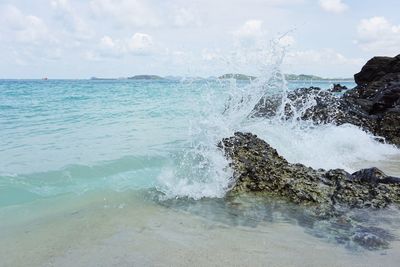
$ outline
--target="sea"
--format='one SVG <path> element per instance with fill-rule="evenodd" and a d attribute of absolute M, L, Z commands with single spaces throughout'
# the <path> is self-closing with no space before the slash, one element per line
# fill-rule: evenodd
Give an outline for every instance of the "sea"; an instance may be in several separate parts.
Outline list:
<path fill-rule="evenodd" d="M 369 250 L 348 242 L 341 242 L 328 227 L 311 227 L 293 211 L 301 208 L 285 202 L 245 197 L 237 206 L 228 204 L 224 198 L 232 182 L 232 171 L 226 158 L 216 145 L 222 138 L 232 136 L 235 131 L 253 132 L 265 140 L 290 162 L 323 169 L 342 168 L 349 172 L 368 167 L 377 166 L 390 175 L 400 176 L 400 150 L 392 145 L 383 143 L 370 134 L 353 125 L 318 125 L 298 119 L 301 114 L 285 121 L 280 114 L 269 118 L 252 117 L 253 107 L 264 97 L 270 94 L 285 97 L 287 92 L 296 88 L 315 86 L 326 90 L 338 82 L 350 88 L 355 86 L 354 82 L 329 80 L 285 81 L 280 75 L 249 81 L 206 79 L 151 80 L 0 80 L 0 266 L 290 266 L 398 266 L 400 259 L 400 213 L 396 210 L 369 213 L 371 228 L 384 222 L 394 236 L 388 248 L 380 250 Z M 315 100 L 311 99 L 306 106 L 315 105 Z"/>

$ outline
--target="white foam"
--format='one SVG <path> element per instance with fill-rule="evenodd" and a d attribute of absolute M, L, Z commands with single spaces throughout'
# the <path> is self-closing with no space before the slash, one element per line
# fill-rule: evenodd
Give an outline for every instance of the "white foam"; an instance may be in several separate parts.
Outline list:
<path fill-rule="evenodd" d="M 240 85 L 234 80 L 230 80 L 222 92 L 210 86 L 204 88 L 202 96 L 196 102 L 193 108 L 199 116 L 189 124 L 190 142 L 183 154 L 177 157 L 173 163 L 163 171 L 158 180 L 159 184 L 158 189 L 168 197 L 191 197 L 197 199 L 204 197 L 222 197 L 231 184 L 232 171 L 228 167 L 228 162 L 224 157 L 222 152 L 216 148 L 216 144 L 223 138 L 231 136 L 236 131 L 247 131 L 255 133 L 265 140 L 290 162 L 295 163 L 301 163 L 314 168 L 323 168 L 327 169 L 342 168 L 348 171 L 354 171 L 360 166 L 371 167 L 370 163 L 385 160 L 392 156 L 400 156 L 400 150 L 390 145 L 380 143 L 370 134 L 353 125 L 345 125 L 337 126 L 332 124 L 316 126 L 312 123 L 299 119 L 306 110 L 317 103 L 312 96 L 299 110 L 294 110 L 293 119 L 284 120 L 284 108 L 290 101 L 287 97 L 288 86 L 280 69 L 284 50 L 273 50 L 278 53 L 273 57 L 270 65 L 264 68 L 260 78 L 246 86 Z M 254 107 L 265 96 L 272 93 L 282 97 L 281 105 L 276 116 L 271 118 L 250 119 Z"/>
<path fill-rule="evenodd" d="M 327 169 L 342 168 L 350 172 L 357 170 L 360 166 L 367 167 L 371 167 L 374 162 L 387 160 L 391 157 L 396 156 L 400 156 L 400 150 L 391 145 L 383 144 L 379 142 L 370 134 L 353 125 L 348 124 L 337 126 L 330 124 L 326 125 L 310 126 L 305 122 L 298 122 L 297 127 L 293 127 L 292 123 L 264 121 L 266 120 L 250 124 L 244 129 L 256 134 L 261 138 L 265 140 L 290 162 L 295 163 L 301 163 L 314 168 L 322 168 Z M 305 127 L 299 127 L 302 123 Z"/>

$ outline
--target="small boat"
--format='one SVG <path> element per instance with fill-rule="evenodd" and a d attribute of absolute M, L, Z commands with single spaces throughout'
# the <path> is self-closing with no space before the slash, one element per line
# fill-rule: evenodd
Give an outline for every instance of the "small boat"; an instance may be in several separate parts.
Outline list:
<path fill-rule="evenodd" d="M 48 77 L 44 77 L 44 78 L 41 79 L 43 80 L 48 80 Z"/>

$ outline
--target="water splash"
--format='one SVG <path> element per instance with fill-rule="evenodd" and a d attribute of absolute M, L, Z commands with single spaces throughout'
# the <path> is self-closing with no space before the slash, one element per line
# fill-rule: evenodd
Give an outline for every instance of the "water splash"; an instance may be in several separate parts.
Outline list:
<path fill-rule="evenodd" d="M 278 46 L 274 43 L 273 49 L 266 53 L 262 50 L 263 74 L 250 83 L 245 83 L 231 79 L 223 81 L 217 81 L 218 85 L 223 90 L 219 90 L 207 83 L 202 89 L 202 93 L 199 99 L 192 105 L 198 116 L 189 123 L 190 138 L 185 150 L 181 155 L 177 155 L 170 165 L 166 167 L 159 177 L 158 190 L 164 193 L 167 198 L 182 197 L 188 197 L 198 199 L 204 197 L 222 197 L 232 184 L 232 170 L 228 167 L 229 162 L 223 155 L 216 145 L 222 138 L 232 135 L 235 131 L 242 129 L 249 121 L 255 105 L 271 90 L 282 92 L 288 87 L 280 69 L 283 60 L 284 50 L 277 50 Z M 263 62 L 270 62 L 268 65 Z"/>
<path fill-rule="evenodd" d="M 318 125 L 311 121 L 303 120 L 302 116 L 317 104 L 316 97 L 312 95 L 298 103 L 288 97 L 288 84 L 282 71 L 282 63 L 287 49 L 281 46 L 278 40 L 271 42 L 271 50 L 260 52 L 260 74 L 258 78 L 249 82 L 243 82 L 232 79 L 222 82 L 222 92 L 210 86 L 205 87 L 197 105 L 193 106 L 200 116 L 190 123 L 190 141 L 183 154 L 175 158 L 174 162 L 162 172 L 158 179 L 159 183 L 158 189 L 169 198 L 180 197 L 188 197 L 198 199 L 204 197 L 222 197 L 232 184 L 232 172 L 228 166 L 229 162 L 223 157 L 222 152 L 217 149 L 216 145 L 222 138 L 230 136 L 236 131 L 247 131 L 255 133 L 275 147 L 285 158 L 292 162 L 298 162 L 314 168 L 342 168 L 348 171 L 354 171 L 361 166 L 370 167 L 377 162 L 395 158 L 400 162 L 400 151 L 393 146 L 379 143 L 372 135 L 353 125 L 347 125 L 337 126 L 331 123 Z M 280 100 L 275 115 L 267 118 L 253 118 L 255 105 L 272 98 Z M 288 107 L 293 115 L 288 118 L 287 112 Z"/>

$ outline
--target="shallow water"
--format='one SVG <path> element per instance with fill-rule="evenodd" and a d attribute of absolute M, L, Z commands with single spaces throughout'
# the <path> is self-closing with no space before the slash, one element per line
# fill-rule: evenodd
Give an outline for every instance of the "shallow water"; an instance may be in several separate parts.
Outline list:
<path fill-rule="evenodd" d="M 215 145 L 221 138 L 229 136 L 238 130 L 254 132 L 267 141 L 291 162 L 299 162 L 315 168 L 341 168 L 352 171 L 365 167 L 377 166 L 389 174 L 400 176 L 400 151 L 393 146 L 379 143 L 370 135 L 351 125 L 336 126 L 332 125 L 316 126 L 297 121 L 283 122 L 278 119 L 249 119 L 249 112 L 262 95 L 279 91 L 279 87 L 247 82 L 219 81 L 89 81 L 57 80 L 51 81 L 0 81 L 0 266 L 130 266 L 134 264 L 161 266 L 213 265 L 293 266 L 297 265 L 318 266 L 353 266 L 378 265 L 395 266 L 400 259 L 399 252 L 397 210 L 382 214 L 370 213 L 372 226 L 384 226 L 393 236 L 388 250 L 368 251 L 349 243 L 341 243 L 331 227 L 310 223 L 310 218 L 304 217 L 300 208 L 289 204 L 251 198 L 232 203 L 223 198 L 230 182 L 231 172 L 227 166 L 228 162 Z M 328 89 L 330 82 L 290 82 L 287 89 L 313 85 Z M 390 218 L 379 224 L 372 218 Z"/>
<path fill-rule="evenodd" d="M 85 194 L 77 200 L 74 195 L 56 197 L 51 203 L 42 200 L 24 207 L 14 208 L 10 217 L 11 211 L 2 210 L 3 221 L 0 233 L 0 255 L 2 266 L 128 266 L 136 265 L 155 266 L 219 266 L 224 265 L 247 266 L 397 266 L 399 258 L 400 241 L 392 241 L 390 249 L 378 251 L 351 250 L 330 240 L 308 232 L 307 228 L 285 217 L 285 213 L 274 212 L 264 218 L 258 213 L 245 212 L 241 215 L 232 213 L 218 205 L 218 201 L 209 200 L 210 203 L 192 204 L 173 203 L 161 204 L 154 201 L 147 193 L 129 191 L 117 194 L 108 191 Z M 259 218 L 251 216 L 258 214 Z"/>

